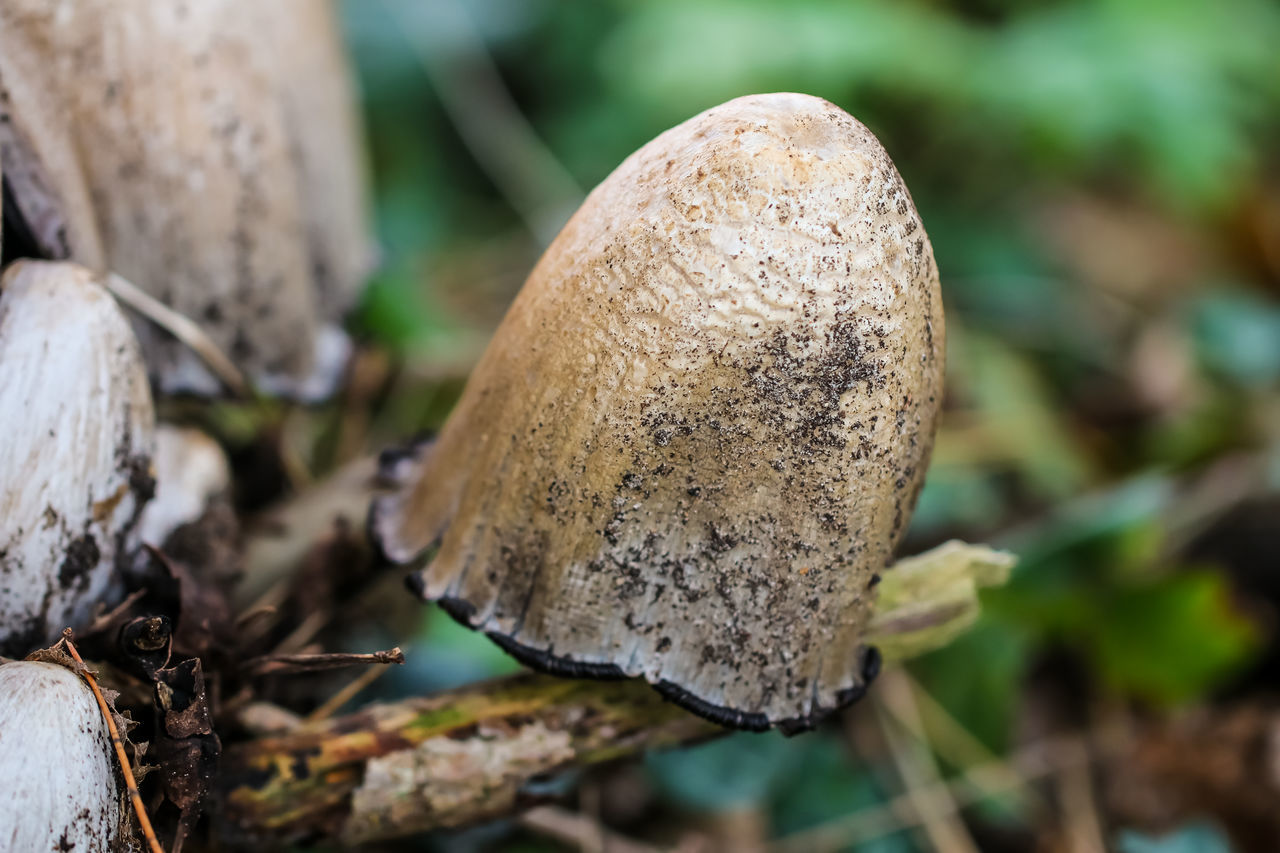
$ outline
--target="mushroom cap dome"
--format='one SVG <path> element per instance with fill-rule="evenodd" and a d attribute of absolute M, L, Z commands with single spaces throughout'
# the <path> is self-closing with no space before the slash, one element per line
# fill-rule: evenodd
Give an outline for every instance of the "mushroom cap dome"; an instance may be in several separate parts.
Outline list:
<path fill-rule="evenodd" d="M 0 654 L 23 655 L 57 637 L 63 629 L 87 623 L 96 604 L 111 604 L 122 570 L 138 546 L 136 527 L 143 507 L 152 495 L 151 457 L 154 441 L 154 412 L 145 368 L 130 325 L 112 297 L 89 270 L 72 263 L 23 260 L 9 265 L 0 281 L 0 488 Z"/>
<path fill-rule="evenodd" d="M 331 3 L 314 0 L 207 0 L 197 3 L 157 3 L 150 0 L 6 0 L 0 7 L 0 136 L 5 185 L 5 219 L 26 238 L 22 253 L 43 258 L 73 260 L 97 271 L 112 271 L 194 322 L 266 393 L 311 399 L 326 396 L 341 375 L 350 344 L 337 325 L 355 302 L 372 263 L 358 115 Z M 151 375 L 160 393 L 217 394 L 223 388 L 199 357 L 164 330 L 139 317 L 134 325 Z"/>
<path fill-rule="evenodd" d="M 106 724 L 91 692 L 79 676 L 65 667 L 45 662 L 19 661 L 0 665 L 0 773 L 5 781 L 5 795 L 0 802 L 0 851 L 74 850 L 78 853 L 105 853 L 116 849 L 121 817 L 117 783 Z"/>
<path fill-rule="evenodd" d="M 743 97 L 702 113 L 645 145 L 596 188 L 543 256 L 503 321 L 436 442 L 395 473 L 404 484 L 373 507 L 370 529 L 389 558 L 409 562 L 439 539 L 440 548 L 418 580 L 422 593 L 531 663 L 569 674 L 642 676 L 677 701 L 722 723 L 748 728 L 801 728 L 861 694 L 879 662 L 861 640 L 873 603 L 875 583 L 905 529 L 927 465 L 943 386 L 944 326 L 938 278 L 930 245 L 905 184 L 868 128 L 826 101 L 796 93 Z"/>

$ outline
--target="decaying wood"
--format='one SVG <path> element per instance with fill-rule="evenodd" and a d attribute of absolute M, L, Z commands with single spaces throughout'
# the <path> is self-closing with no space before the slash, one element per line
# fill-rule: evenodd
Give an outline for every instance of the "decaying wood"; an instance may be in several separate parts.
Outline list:
<path fill-rule="evenodd" d="M 307 726 L 285 736 L 257 740 L 228 749 L 222 769 L 222 811 L 216 818 L 226 840 L 261 845 L 321 834 L 356 843 L 438 828 L 461 826 L 509 813 L 519 806 L 521 788 L 532 779 L 564 768 L 602 762 L 656 748 L 712 737 L 723 730 L 666 702 L 642 683 L 567 680 L 526 674 L 431 697 L 369 707 L 355 714 Z"/>
<path fill-rule="evenodd" d="M 287 734 L 257 739 L 229 748 L 223 763 L 218 830 L 227 842 L 264 845 L 306 837 L 329 836 L 356 843 L 432 829 L 458 827 L 512 812 L 522 804 L 521 790 L 527 782 L 558 770 L 626 757 L 642 751 L 714 737 L 726 731 L 670 704 L 640 681 L 565 680 L 547 676 L 523 675 L 434 696 L 371 706 L 345 717 L 302 724 Z M 977 588 L 1004 582 L 1013 563 L 1012 556 L 979 546 L 949 543 L 905 562 L 906 572 L 886 571 L 881 598 L 884 627 L 868 639 L 884 645 L 890 661 L 920 654 L 948 641 L 977 614 Z"/>
<path fill-rule="evenodd" d="M 405 659 L 402 651 L 399 647 L 388 650 L 366 653 L 275 654 L 262 656 L 246 662 L 243 668 L 257 676 L 291 673 L 321 671 L 363 665 L 372 665 L 403 664 Z"/>

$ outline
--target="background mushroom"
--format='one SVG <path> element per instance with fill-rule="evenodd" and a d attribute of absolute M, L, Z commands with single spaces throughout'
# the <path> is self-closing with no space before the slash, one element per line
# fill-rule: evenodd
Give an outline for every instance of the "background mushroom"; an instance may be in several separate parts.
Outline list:
<path fill-rule="evenodd" d="M 95 603 L 107 599 L 136 543 L 135 526 L 153 487 L 150 467 L 155 419 L 146 374 L 131 327 L 114 300 L 87 269 L 67 262 L 20 261 L 7 268 L 0 284 L 0 457 L 5 462 L 0 472 L 0 653 L 20 655 L 87 620 Z"/>
<path fill-rule="evenodd" d="M 142 541 L 160 547 L 175 530 L 202 517 L 215 499 L 227 496 L 231 487 L 230 466 L 225 453 L 218 443 L 198 429 L 160 423 L 156 428 L 155 441 L 154 468 L 156 485 L 154 499 L 146 506 L 139 524 L 139 534 Z"/>
<path fill-rule="evenodd" d="M 106 853 L 117 849 L 121 821 L 120 800 L 106 724 L 91 692 L 78 675 L 63 666 L 45 662 L 21 661 L 0 664 L 0 779 L 4 779 L 4 796 L 0 798 L 0 851 L 75 851 L 79 853 Z"/>
<path fill-rule="evenodd" d="M 173 5 L 137 0 L 91 0 L 70 5 L 18 0 L 0 6 L 0 157 L 4 170 L 7 257 L 70 258 L 96 270 L 113 271 L 200 325 L 237 366 L 267 392 L 312 398 L 326 394 L 339 376 L 349 347 L 335 325 L 352 306 L 373 257 L 366 227 L 361 151 L 345 61 L 327 2 L 230 0 Z M 162 392 L 214 392 L 220 385 L 195 354 L 141 317 L 135 326 L 152 376 Z"/>
<path fill-rule="evenodd" d="M 800 94 L 748 96 L 716 107 L 665 133 L 633 155 L 595 190 L 544 255 L 504 320 L 443 431 L 416 469 L 394 459 L 403 487 L 374 505 L 372 530 L 389 558 L 409 562 L 441 537 L 440 550 L 418 579 L 419 590 L 527 662 L 569 675 L 642 676 L 680 704 L 730 726 L 802 728 L 860 695 L 878 668 L 878 656 L 862 644 L 878 577 L 905 528 L 927 464 L 942 387 L 944 332 L 938 280 L 930 246 L 905 185 L 869 130 L 830 103 Z"/>

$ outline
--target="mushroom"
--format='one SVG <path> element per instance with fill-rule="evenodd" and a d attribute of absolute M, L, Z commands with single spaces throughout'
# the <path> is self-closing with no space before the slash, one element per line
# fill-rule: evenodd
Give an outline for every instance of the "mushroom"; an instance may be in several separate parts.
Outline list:
<path fill-rule="evenodd" d="M 65 262 L 20 261 L 11 265 L 0 280 L 0 459 L 5 460 L 0 472 L 0 654 L 22 655 L 57 636 L 64 627 L 84 624 L 96 602 L 111 596 L 135 544 L 134 527 L 154 484 L 149 471 L 155 419 L 146 374 L 131 327 L 112 297 L 87 269 Z"/>
<path fill-rule="evenodd" d="M 876 582 L 906 528 L 930 453 L 944 378 L 944 322 L 933 253 L 907 189 L 883 148 L 864 126 L 829 102 L 796 93 L 743 97 L 706 111 L 645 145 L 596 188 L 546 252 L 512 305 L 437 440 L 415 454 L 389 454 L 386 474 L 397 486 L 371 508 L 370 531 L 389 560 L 411 562 L 439 539 L 439 551 L 411 585 L 529 665 L 571 676 L 642 676 L 673 701 L 730 727 L 799 731 L 860 696 L 879 668 L 879 656 L 862 641 L 873 609 Z"/>
<path fill-rule="evenodd" d="M 172 533 L 182 526 L 196 521 L 204 515 L 214 500 L 229 493 L 231 486 L 230 464 L 221 446 L 213 439 L 198 429 L 161 423 L 156 427 L 154 463 L 156 488 L 154 497 L 145 508 L 138 528 L 141 541 L 158 547 L 163 545 Z"/>
<path fill-rule="evenodd" d="M 40 0 L 11 0 L 0 5 L 0 156 L 4 173 L 9 254 L 74 260 L 96 270 L 115 272 L 202 327 L 215 344 L 265 392 L 313 399 L 325 395 L 340 376 L 350 346 L 336 324 L 355 301 L 373 257 L 366 224 L 362 156 L 347 69 L 330 7 L 324 0 L 210 0 L 198 3 L 155 3 L 148 0 L 87 0 L 53 4 Z M 214 393 L 221 386 L 200 358 L 160 328 L 139 317 L 135 326 L 151 373 L 162 392 Z"/>
<path fill-rule="evenodd" d="M 120 800 L 106 725 L 92 693 L 79 676 L 65 667 L 46 662 L 22 661 L 0 664 L 0 779 L 4 780 L 5 797 L 0 798 L 0 851 L 75 851 L 79 853 L 104 853 L 118 849 L 121 819 Z"/>

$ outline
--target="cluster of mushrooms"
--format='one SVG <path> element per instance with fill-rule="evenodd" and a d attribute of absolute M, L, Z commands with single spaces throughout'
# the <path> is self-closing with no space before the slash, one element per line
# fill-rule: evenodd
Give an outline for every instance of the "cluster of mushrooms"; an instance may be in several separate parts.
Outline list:
<path fill-rule="evenodd" d="M 802 730 L 862 695 L 879 668 L 878 652 L 864 642 L 881 573 L 905 530 L 927 465 L 943 388 L 944 324 L 933 252 L 904 183 L 871 132 L 832 104 L 801 94 L 744 96 L 696 116 L 640 148 L 594 191 L 534 268 L 437 439 L 383 455 L 381 493 L 369 511 L 370 537 L 387 562 L 420 564 L 409 586 L 532 667 L 572 677 L 643 678 L 674 702 L 731 728 Z M 143 578 L 168 537 L 230 487 L 230 470 L 216 443 L 194 431 L 156 423 L 152 394 L 220 394 L 227 379 L 212 351 L 261 392 L 306 401 L 324 398 L 340 381 L 350 346 L 339 327 L 372 264 L 356 121 L 335 25 L 324 3 L 290 0 L 157 4 L 145 0 L 11 1 L 0 4 L 0 145 L 6 266 L 0 284 L 0 538 L 0 654 L 17 660 L 56 641 L 65 628 L 89 630 Z M 0 665 L 0 850 L 119 850 L 129 819 L 102 714 L 80 675 L 46 653 Z M 146 670 L 161 695 L 179 667 L 166 649 Z M 159 624 L 154 616 L 128 622 L 139 649 Z M 182 325 L 198 328 L 209 353 L 181 338 Z"/>
<path fill-rule="evenodd" d="M 144 545 L 159 546 L 230 486 L 227 462 L 216 442 L 196 432 L 156 421 L 152 394 L 218 395 L 227 373 L 177 338 L 170 316 L 199 328 L 203 341 L 262 393 L 306 400 L 322 398 L 340 381 L 350 345 L 339 327 L 373 264 L 358 121 L 339 33 L 327 3 L 301 0 L 154 3 L 147 0 L 6 0 L 0 7 L 0 175 L 3 179 L 3 275 L 0 285 L 0 553 L 0 655 L 20 659 L 58 639 L 65 627 L 85 631 L 120 599 L 151 558 Z M 81 676 L 46 657 L 0 665 L 0 851 L 124 849 L 129 814 L 103 715 Z"/>

